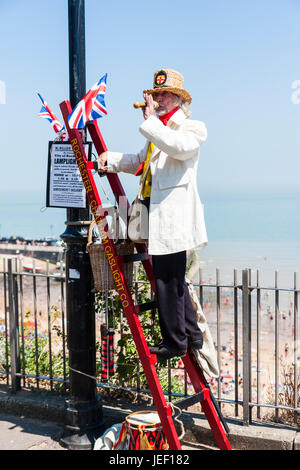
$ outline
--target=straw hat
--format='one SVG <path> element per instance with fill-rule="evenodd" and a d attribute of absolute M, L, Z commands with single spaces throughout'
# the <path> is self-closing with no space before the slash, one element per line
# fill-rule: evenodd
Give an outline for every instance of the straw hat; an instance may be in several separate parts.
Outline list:
<path fill-rule="evenodd" d="M 144 90 L 143 94 L 144 93 L 151 94 L 162 91 L 168 91 L 182 97 L 186 102 L 187 100 L 190 104 L 192 99 L 190 93 L 183 88 L 184 78 L 180 73 L 174 70 L 170 69 L 160 69 L 154 73 L 153 89 Z"/>

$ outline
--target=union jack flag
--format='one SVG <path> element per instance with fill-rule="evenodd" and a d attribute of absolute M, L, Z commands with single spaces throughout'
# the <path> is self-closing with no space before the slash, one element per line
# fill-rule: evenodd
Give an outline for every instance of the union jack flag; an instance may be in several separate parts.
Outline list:
<path fill-rule="evenodd" d="M 37 115 L 48 120 L 50 123 L 53 129 L 56 133 L 62 133 L 62 137 L 63 139 L 66 135 L 65 128 L 60 122 L 51 110 L 49 106 L 39 93 L 37 93 L 43 104 L 40 111 Z"/>
<path fill-rule="evenodd" d="M 107 73 L 98 81 L 98 82 L 94 84 L 92 88 L 88 91 L 84 97 L 76 106 L 73 110 L 68 117 L 68 120 L 70 128 L 81 129 L 85 127 L 86 122 L 96 119 L 103 116 L 107 115 L 106 105 L 105 104 L 104 97 L 106 90 Z"/>

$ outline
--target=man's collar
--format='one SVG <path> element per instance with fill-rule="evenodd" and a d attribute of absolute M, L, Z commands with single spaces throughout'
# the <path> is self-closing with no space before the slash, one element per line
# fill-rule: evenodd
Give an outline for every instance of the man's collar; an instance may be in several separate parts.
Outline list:
<path fill-rule="evenodd" d="M 186 116 L 182 110 L 183 109 L 178 109 L 170 118 L 167 125 L 169 125 L 172 123 L 173 123 L 178 126 L 182 124 L 187 117 Z"/>

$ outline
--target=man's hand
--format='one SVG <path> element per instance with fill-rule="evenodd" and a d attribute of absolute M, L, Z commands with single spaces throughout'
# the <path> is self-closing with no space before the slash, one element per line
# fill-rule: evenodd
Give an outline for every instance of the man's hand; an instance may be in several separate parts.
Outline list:
<path fill-rule="evenodd" d="M 107 164 L 107 153 L 109 152 L 103 152 L 98 156 L 97 161 L 99 164 L 101 169 L 98 172 L 100 173 L 107 172 L 108 169 Z"/>
<path fill-rule="evenodd" d="M 143 113 L 144 117 L 145 120 L 149 118 L 151 116 L 155 114 L 155 111 L 153 99 L 152 95 L 144 93 L 144 98 L 146 102 L 146 107 L 142 108 Z"/>

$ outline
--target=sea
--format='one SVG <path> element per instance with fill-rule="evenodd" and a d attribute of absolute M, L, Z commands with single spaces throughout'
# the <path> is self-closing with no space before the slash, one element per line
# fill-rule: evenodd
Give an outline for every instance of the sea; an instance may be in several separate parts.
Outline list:
<path fill-rule="evenodd" d="M 209 242 L 206 247 L 200 250 L 199 254 L 203 269 L 212 277 L 219 268 L 219 277 L 227 280 L 232 277 L 234 268 L 240 272 L 244 269 L 252 270 L 252 279 L 256 280 L 258 271 L 259 281 L 274 284 L 276 275 L 278 286 L 293 286 L 296 272 L 296 281 L 300 270 L 300 191 L 286 190 L 264 190 L 248 191 L 244 190 L 236 191 L 230 190 L 223 194 L 210 192 L 204 195 L 203 200 Z"/>
<path fill-rule="evenodd" d="M 300 273 L 300 191 L 287 190 L 235 190 L 208 190 L 200 192 L 203 205 L 208 236 L 208 245 L 199 251 L 200 264 L 204 278 L 215 280 L 217 269 L 221 281 L 228 282 L 233 279 L 233 272 L 235 268 L 240 274 L 243 269 L 251 269 L 255 277 L 258 270 L 262 282 L 274 282 L 276 270 L 279 284 L 293 286 L 295 279 L 295 273 Z M 47 237 L 59 238 L 65 230 L 66 208 L 45 208 L 45 194 L 30 192 L 23 193 L 0 194 L 0 237 L 21 236 L 27 238 L 41 239 Z"/>

